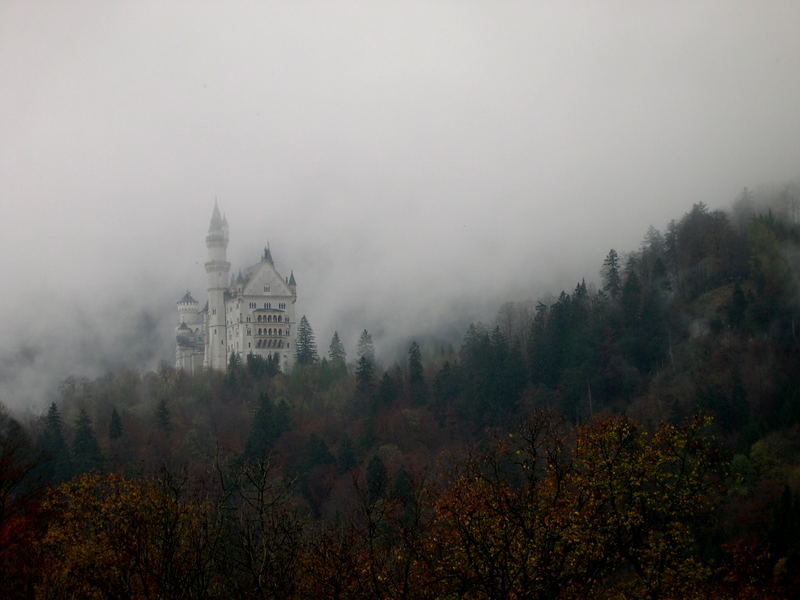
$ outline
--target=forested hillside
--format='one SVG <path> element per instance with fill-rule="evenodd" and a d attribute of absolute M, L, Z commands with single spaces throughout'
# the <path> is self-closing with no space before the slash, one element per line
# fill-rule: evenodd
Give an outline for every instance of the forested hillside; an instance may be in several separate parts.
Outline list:
<path fill-rule="evenodd" d="M 59 400 L 36 422 L 20 424 L 4 411 L 0 417 L 0 564 L 6 597 L 80 598 L 791 598 L 800 595 L 800 261 L 800 230 L 791 197 L 758 204 L 745 195 L 733 212 L 711 211 L 700 203 L 661 232 L 651 227 L 638 251 L 613 250 L 598 258 L 603 279 L 595 285 L 583 281 L 545 302 L 504 306 L 493 322 L 470 325 L 457 349 L 410 344 L 405 361 L 380 365 L 368 330 L 361 334 L 356 357 L 347 357 L 338 335 L 318 349 L 310 314 L 298 330 L 297 365 L 290 374 L 252 356 L 242 363 L 232 356 L 227 372 L 191 376 L 168 367 L 146 373 L 120 371 L 92 380 L 74 377 L 62 382 Z"/>

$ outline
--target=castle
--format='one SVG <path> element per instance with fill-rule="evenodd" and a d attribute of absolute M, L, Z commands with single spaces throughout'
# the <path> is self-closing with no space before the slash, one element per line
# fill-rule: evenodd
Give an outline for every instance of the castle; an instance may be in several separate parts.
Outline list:
<path fill-rule="evenodd" d="M 230 264 L 226 259 L 228 240 L 228 224 L 215 203 L 206 240 L 209 256 L 204 268 L 208 276 L 208 300 L 203 310 L 188 291 L 177 303 L 178 323 L 176 330 L 176 368 L 195 374 L 202 369 L 225 370 L 232 353 L 244 360 L 248 354 L 276 360 L 283 371 L 288 371 L 294 360 L 296 283 L 293 273 L 287 278 L 282 277 L 275 268 L 269 247 L 265 247 L 261 261 L 239 273 L 236 277 L 230 276 Z"/>

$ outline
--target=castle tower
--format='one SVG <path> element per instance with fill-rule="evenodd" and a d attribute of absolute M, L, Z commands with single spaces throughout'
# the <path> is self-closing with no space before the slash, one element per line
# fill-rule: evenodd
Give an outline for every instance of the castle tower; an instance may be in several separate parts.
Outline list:
<path fill-rule="evenodd" d="M 209 261 L 204 264 L 208 277 L 207 352 L 206 357 L 206 367 L 223 371 L 227 365 L 227 345 L 225 299 L 225 292 L 229 279 L 230 264 L 226 259 L 226 253 L 228 242 L 228 230 L 227 221 L 222 218 L 215 202 L 208 233 L 206 240 L 209 256 Z"/>

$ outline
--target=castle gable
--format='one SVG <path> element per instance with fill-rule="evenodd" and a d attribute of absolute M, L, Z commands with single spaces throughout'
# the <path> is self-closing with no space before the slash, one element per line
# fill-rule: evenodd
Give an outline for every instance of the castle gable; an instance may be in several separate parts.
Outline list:
<path fill-rule="evenodd" d="M 244 290 L 244 295 L 292 296 L 292 293 L 285 281 L 270 262 L 263 261 L 250 270 L 248 280 Z"/>

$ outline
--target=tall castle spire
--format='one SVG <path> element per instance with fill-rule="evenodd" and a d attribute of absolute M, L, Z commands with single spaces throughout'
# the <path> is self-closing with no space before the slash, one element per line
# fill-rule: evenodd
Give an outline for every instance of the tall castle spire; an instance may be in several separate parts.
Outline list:
<path fill-rule="evenodd" d="M 227 362 L 227 346 L 225 300 L 224 296 L 229 278 L 230 264 L 227 260 L 226 253 L 228 242 L 228 230 L 226 221 L 222 218 L 216 201 L 215 201 L 206 242 L 210 259 L 204 264 L 208 277 L 208 334 L 206 362 L 206 366 L 213 369 L 224 369 Z"/>

